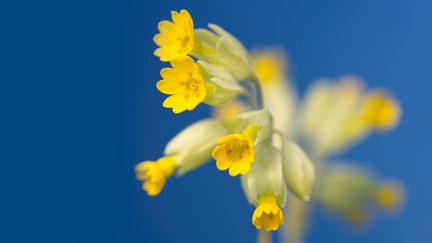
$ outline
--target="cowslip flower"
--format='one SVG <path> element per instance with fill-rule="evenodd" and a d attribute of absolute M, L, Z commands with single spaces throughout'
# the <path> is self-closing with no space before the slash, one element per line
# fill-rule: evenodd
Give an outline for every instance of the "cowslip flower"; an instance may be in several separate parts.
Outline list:
<path fill-rule="evenodd" d="M 274 231 L 278 229 L 280 225 L 284 224 L 284 216 L 282 210 L 277 206 L 277 202 L 276 198 L 272 195 L 268 195 L 260 198 L 258 203 L 258 207 L 255 210 L 252 217 L 252 221 L 253 225 L 255 225 L 257 229 L 262 229 L 262 228 L 266 231 Z"/>
<path fill-rule="evenodd" d="M 195 37 L 194 36 L 194 26 L 193 21 L 191 16 L 187 10 L 182 10 L 179 12 L 171 11 L 172 22 L 167 20 L 159 21 L 158 28 L 160 33 L 156 34 L 153 39 L 155 43 L 160 47 L 155 50 L 154 54 L 159 57 L 161 61 L 165 62 L 174 60 L 185 56 L 191 53 L 194 48 Z"/>
<path fill-rule="evenodd" d="M 257 125 L 251 124 L 241 133 L 232 134 L 218 139 L 217 145 L 211 154 L 216 161 L 216 165 L 219 170 L 225 170 L 229 169 L 229 174 L 232 176 L 236 176 L 239 174 L 246 174 L 249 170 L 255 158 L 254 145 L 254 141 L 257 132 L 261 127 Z"/>
<path fill-rule="evenodd" d="M 143 189 L 147 192 L 149 196 L 155 196 L 159 194 L 163 188 L 168 177 L 170 177 L 174 172 L 176 168 L 177 164 L 174 158 L 170 157 L 164 157 L 156 161 L 146 161 L 139 163 L 135 168 L 137 180 L 144 181 L 143 185 Z"/>
<path fill-rule="evenodd" d="M 199 67 L 191 57 L 186 56 L 186 57 L 171 61 L 172 68 L 163 68 L 160 73 L 163 79 L 157 83 L 157 89 L 162 93 L 170 95 L 163 103 L 163 107 L 172 109 L 174 113 L 180 113 L 186 110 L 192 110 L 206 98 L 206 85 L 203 77 L 200 72 Z"/>
<path fill-rule="evenodd" d="M 226 134 L 226 130 L 222 126 L 219 120 L 213 119 L 206 119 L 197 122 L 189 126 L 183 130 L 167 143 L 164 153 L 166 155 L 157 161 L 145 161 L 138 164 L 135 168 L 137 179 L 144 182 L 143 189 L 151 196 L 156 196 L 161 192 L 168 178 L 175 173 L 180 176 L 198 167 L 211 159 L 211 152 L 216 144 L 216 139 Z"/>
<path fill-rule="evenodd" d="M 177 114 L 187 110 L 192 110 L 201 103 L 205 103 L 211 105 L 222 105 L 230 102 L 245 91 L 232 76 L 222 67 L 201 61 L 197 63 L 190 57 L 185 57 L 171 61 L 172 68 L 163 68 L 160 73 L 163 79 L 158 82 L 156 86 L 160 92 L 170 95 L 163 103 L 164 108 L 172 108 L 173 112 Z"/>
<path fill-rule="evenodd" d="M 271 134 L 271 120 L 267 110 L 261 110 L 259 111 L 253 111 L 240 114 L 237 117 L 229 119 L 223 122 L 223 126 L 227 129 L 229 135 L 218 139 L 217 144 L 212 153 L 213 158 L 216 160 L 216 165 L 219 170 L 225 170 L 229 169 L 229 173 L 231 176 L 235 176 L 239 174 L 247 174 L 255 158 L 255 147 L 260 143 L 268 139 Z"/>
<path fill-rule="evenodd" d="M 258 229 L 263 229 L 266 231 L 272 231 L 277 230 L 284 221 L 284 216 L 281 208 L 283 208 L 286 202 L 286 188 L 282 173 L 282 168 L 280 151 L 269 143 L 266 142 L 261 144 L 257 147 L 257 157 L 249 173 L 242 176 L 242 186 L 250 204 L 257 206 L 252 216 L 252 224 Z"/>

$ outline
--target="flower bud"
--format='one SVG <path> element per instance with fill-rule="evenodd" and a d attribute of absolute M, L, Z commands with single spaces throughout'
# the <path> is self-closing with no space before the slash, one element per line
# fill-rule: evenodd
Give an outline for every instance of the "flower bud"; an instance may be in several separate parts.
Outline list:
<path fill-rule="evenodd" d="M 305 201 L 309 201 L 313 190 L 315 179 L 315 170 L 312 162 L 303 150 L 296 144 L 283 138 L 282 149 L 282 157 L 283 173 L 288 187 L 292 193 L 301 199 Z"/>

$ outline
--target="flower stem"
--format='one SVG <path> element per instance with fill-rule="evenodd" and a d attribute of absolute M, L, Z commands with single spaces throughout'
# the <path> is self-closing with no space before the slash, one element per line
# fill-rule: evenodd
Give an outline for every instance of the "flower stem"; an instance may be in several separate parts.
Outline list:
<path fill-rule="evenodd" d="M 259 82 L 259 80 L 255 75 L 251 80 L 252 85 L 253 89 L 256 99 L 256 105 L 258 109 L 263 109 L 264 106 L 263 101 L 263 94 L 261 86 Z"/>
<path fill-rule="evenodd" d="M 258 243 L 271 243 L 271 233 L 268 231 L 263 230 L 259 230 L 258 233 Z"/>

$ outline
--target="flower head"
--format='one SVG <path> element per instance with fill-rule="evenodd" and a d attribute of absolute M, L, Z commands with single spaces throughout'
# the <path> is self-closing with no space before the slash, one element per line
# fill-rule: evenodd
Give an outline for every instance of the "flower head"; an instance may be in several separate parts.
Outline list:
<path fill-rule="evenodd" d="M 284 216 L 282 210 L 278 207 L 276 198 L 272 194 L 260 197 L 258 205 L 254 212 L 252 218 L 252 222 L 258 230 L 264 228 L 265 231 L 274 231 L 278 229 L 280 225 L 282 225 L 284 221 Z"/>
<path fill-rule="evenodd" d="M 171 13 L 172 21 L 164 20 L 158 23 L 158 28 L 160 33 L 156 34 L 153 39 L 155 43 L 160 47 L 155 50 L 154 54 L 159 57 L 162 62 L 171 61 L 185 56 L 192 52 L 194 45 L 195 38 L 194 37 L 194 28 L 193 21 L 190 14 L 187 10 L 181 10 L 180 13 L 173 11 Z"/>
<path fill-rule="evenodd" d="M 170 177 L 174 172 L 176 168 L 177 164 L 175 159 L 171 157 L 164 157 L 156 161 L 145 161 L 140 163 L 135 167 L 136 175 L 137 179 L 143 181 L 143 189 L 147 192 L 149 196 L 155 196 L 159 194 L 163 188 L 168 177 Z"/>
<path fill-rule="evenodd" d="M 253 141 L 252 138 L 247 135 L 239 134 L 232 134 L 221 138 L 217 141 L 217 145 L 212 154 L 213 157 L 216 161 L 217 168 L 220 170 L 225 170 L 229 169 L 229 173 L 231 176 L 235 176 L 239 174 L 244 174 L 248 172 L 255 157 Z"/>
<path fill-rule="evenodd" d="M 165 68 L 160 71 L 162 78 L 157 84 L 157 89 L 165 94 L 171 95 L 163 102 L 163 106 L 167 108 L 172 108 L 174 113 L 180 113 L 186 110 L 192 110 L 206 98 L 206 85 L 200 71 L 198 66 L 192 58 L 188 56 L 176 60 L 171 61 L 172 68 Z"/>
<path fill-rule="evenodd" d="M 400 109 L 398 103 L 390 96 L 383 92 L 374 92 L 368 96 L 364 105 L 363 118 L 366 123 L 373 128 L 382 129 L 386 130 L 392 128 L 398 123 L 400 115 Z"/>

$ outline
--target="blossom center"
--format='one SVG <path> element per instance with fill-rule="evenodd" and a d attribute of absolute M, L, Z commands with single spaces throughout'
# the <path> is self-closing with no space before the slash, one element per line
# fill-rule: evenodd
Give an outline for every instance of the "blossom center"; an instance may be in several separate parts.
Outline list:
<path fill-rule="evenodd" d="M 198 91 L 200 87 L 200 83 L 197 79 L 193 78 L 189 78 L 185 83 L 186 83 L 186 89 L 187 87 L 188 91 L 197 92 L 198 92 Z"/>

